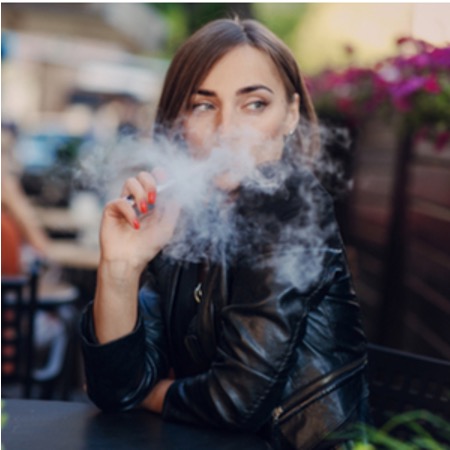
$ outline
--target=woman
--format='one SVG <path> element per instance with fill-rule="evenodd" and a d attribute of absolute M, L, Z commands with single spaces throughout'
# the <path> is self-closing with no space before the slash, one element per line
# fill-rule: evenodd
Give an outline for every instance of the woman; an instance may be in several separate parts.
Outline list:
<path fill-rule="evenodd" d="M 12 171 L 13 153 L 15 146 L 18 132 L 16 126 L 2 123 L 1 146 L 1 199 L 2 215 L 1 219 L 2 233 L 2 275 L 17 275 L 23 272 L 21 261 L 21 248 L 25 241 L 38 256 L 45 256 L 49 245 L 49 240 L 40 224 L 35 216 L 34 210 L 21 186 L 19 176 Z"/>
<path fill-rule="evenodd" d="M 331 200 L 304 164 L 313 155 L 315 142 L 302 132 L 315 126 L 315 113 L 291 52 L 277 37 L 255 21 L 217 20 L 203 27 L 179 49 L 168 71 L 158 110 L 156 135 L 182 141 L 192 158 L 205 159 L 212 148 L 225 142 L 231 152 L 251 136 L 249 150 L 258 169 L 270 182 L 281 167 L 284 174 L 275 189 L 259 190 L 227 171 L 214 179 L 216 186 L 228 199 L 221 205 L 233 212 L 237 232 L 242 224 L 251 225 L 244 234 L 236 234 L 237 249 L 224 259 L 197 264 L 174 260 L 165 253 L 183 219 L 183 210 L 173 201 L 157 202 L 156 189 L 161 174 L 143 172 L 126 181 L 121 197 L 105 206 L 101 227 L 101 253 L 96 296 L 81 320 L 88 395 L 104 411 L 142 407 L 162 415 L 164 419 L 220 428 L 252 430 L 267 438 L 275 448 L 333 448 L 338 441 L 331 435 L 349 424 L 365 419 L 367 392 L 364 376 L 366 341 L 361 327 L 359 306 L 353 292 L 342 245 L 333 217 Z M 136 209 L 128 200 L 131 196 L 142 212 L 146 212 L 149 204 L 156 205 L 152 213 L 140 221 Z M 147 266 L 151 281 L 139 290 L 140 278 Z M 321 237 L 302 234 L 305 223 Z M 304 200 L 303 192 L 313 199 L 314 208 Z M 255 224 L 263 224 L 256 234 Z"/>

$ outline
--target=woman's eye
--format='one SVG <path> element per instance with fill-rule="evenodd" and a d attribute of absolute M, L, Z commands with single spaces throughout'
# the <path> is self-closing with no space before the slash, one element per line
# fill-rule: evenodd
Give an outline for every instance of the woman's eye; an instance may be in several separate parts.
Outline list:
<path fill-rule="evenodd" d="M 191 107 L 193 111 L 198 112 L 203 112 L 208 111 L 214 109 L 214 105 L 213 105 L 210 103 L 204 102 L 200 102 L 202 103 L 193 103 Z"/>
<path fill-rule="evenodd" d="M 251 110 L 252 111 L 258 111 L 262 110 L 268 105 L 267 102 L 259 100 L 258 101 L 254 101 L 249 103 L 246 105 L 247 109 Z"/>

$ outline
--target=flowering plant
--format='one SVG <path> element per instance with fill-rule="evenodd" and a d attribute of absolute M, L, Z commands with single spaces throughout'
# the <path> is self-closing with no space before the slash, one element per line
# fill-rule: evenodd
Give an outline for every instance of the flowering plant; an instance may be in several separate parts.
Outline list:
<path fill-rule="evenodd" d="M 372 68 L 351 67 L 343 71 L 327 70 L 308 80 L 314 101 L 320 115 L 344 119 L 354 126 L 360 125 L 371 116 L 378 115 L 390 118 L 396 113 L 400 113 L 410 131 L 414 133 L 416 139 L 426 138 L 434 140 L 436 149 L 442 149 L 450 140 L 450 46 L 439 48 L 423 41 L 411 38 L 400 38 L 397 42 L 399 54 L 381 61 Z"/>

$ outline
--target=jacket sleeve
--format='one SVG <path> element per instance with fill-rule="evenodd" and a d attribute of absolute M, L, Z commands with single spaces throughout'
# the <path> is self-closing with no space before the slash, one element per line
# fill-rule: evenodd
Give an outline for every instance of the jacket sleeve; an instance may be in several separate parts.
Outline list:
<path fill-rule="evenodd" d="M 333 271 L 324 269 L 317 284 L 309 287 L 307 292 L 301 292 L 292 284 L 285 281 L 280 283 L 271 271 L 261 266 L 247 265 L 238 269 L 231 285 L 231 301 L 222 309 L 219 320 L 220 324 L 216 355 L 208 371 L 197 376 L 177 380 L 171 385 L 164 402 L 163 415 L 165 419 L 215 427 L 256 431 L 269 419 L 272 411 L 279 401 L 295 356 L 296 348 L 304 330 L 309 304 L 319 298 L 323 297 Z"/>
<path fill-rule="evenodd" d="M 128 335 L 109 343 L 100 345 L 95 336 L 92 313 L 92 303 L 88 305 L 82 315 L 81 322 L 81 343 L 85 369 L 87 392 L 92 401 L 102 410 L 127 410 L 139 405 L 156 382 L 161 378 L 167 376 L 168 366 L 166 346 L 166 335 L 161 312 L 159 296 L 147 288 L 142 288 L 139 294 L 139 310 L 137 323 L 133 332 Z"/>

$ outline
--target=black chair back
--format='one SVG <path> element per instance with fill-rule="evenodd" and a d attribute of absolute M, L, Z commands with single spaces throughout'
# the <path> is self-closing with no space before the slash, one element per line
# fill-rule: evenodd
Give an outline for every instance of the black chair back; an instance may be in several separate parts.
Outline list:
<path fill-rule="evenodd" d="M 77 289 L 72 286 L 63 290 L 48 291 L 37 288 L 41 275 L 42 263 L 37 259 L 31 264 L 29 274 L 17 276 L 2 276 L 2 305 L 1 309 L 2 341 L 1 351 L 2 363 L 2 379 L 3 385 L 2 396 L 33 398 L 52 399 L 56 397 L 68 401 L 73 386 L 75 365 L 77 312 L 75 304 L 79 294 Z M 39 346 L 37 336 L 44 331 L 45 324 L 36 319 L 43 318 L 42 314 L 53 315 L 59 324 L 59 329 L 49 342 Z M 23 390 L 17 395 L 17 385 Z M 34 332 L 36 327 L 40 328 L 37 333 Z"/>
<path fill-rule="evenodd" d="M 38 271 L 33 267 L 30 274 L 14 276 L 2 276 L 1 283 L 1 318 L 2 336 L 1 351 L 2 383 L 19 383 L 23 389 L 22 397 L 30 398 L 32 383 L 32 371 L 34 360 L 34 348 L 33 344 L 34 326 L 34 319 L 37 302 L 37 293 Z"/>

